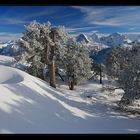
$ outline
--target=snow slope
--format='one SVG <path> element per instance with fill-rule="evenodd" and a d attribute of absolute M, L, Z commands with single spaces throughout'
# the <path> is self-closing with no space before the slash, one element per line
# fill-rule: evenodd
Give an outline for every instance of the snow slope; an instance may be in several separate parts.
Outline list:
<path fill-rule="evenodd" d="M 114 109 L 116 103 L 104 99 L 104 96 L 102 96 L 101 87 L 98 83 L 93 83 L 93 81 L 90 82 L 77 87 L 76 91 L 69 91 L 65 85 L 59 85 L 58 84 L 59 88 L 55 89 L 51 87 L 45 82 L 22 71 L 18 69 L 8 66 L 10 59 L 8 56 L 6 65 L 6 57 L 0 56 L 0 61 L 5 63 L 0 63 L 0 133 L 83 133 L 87 134 L 92 133 L 140 133 L 140 120 L 134 116 L 130 116 L 119 112 Z M 84 94 L 85 95 L 89 93 L 93 94 L 92 100 L 85 98 Z"/>
<path fill-rule="evenodd" d="M 15 64 L 16 62 L 16 60 L 12 57 L 8 56 L 0 55 L 0 65 L 11 66 Z"/>

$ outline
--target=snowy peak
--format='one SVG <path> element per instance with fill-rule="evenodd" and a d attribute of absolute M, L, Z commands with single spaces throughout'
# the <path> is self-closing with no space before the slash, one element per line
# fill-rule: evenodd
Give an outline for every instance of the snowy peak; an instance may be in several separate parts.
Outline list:
<path fill-rule="evenodd" d="M 23 51 L 24 53 L 24 48 L 19 47 L 16 42 L 17 41 L 8 41 L 4 43 L 1 43 L 0 46 L 0 53 L 1 55 L 12 56 L 16 56 L 22 53 Z"/>
<path fill-rule="evenodd" d="M 100 40 L 97 34 L 95 33 L 94 33 L 90 36 L 93 42 L 100 42 Z"/>
<path fill-rule="evenodd" d="M 110 36 L 114 37 L 118 37 L 122 36 L 122 34 L 118 32 L 114 32 L 116 33 L 112 33 Z"/>
<path fill-rule="evenodd" d="M 127 40 L 127 38 L 125 36 L 117 32 L 115 33 L 114 33 L 106 37 L 103 37 L 100 39 L 101 43 L 106 44 L 104 45 L 113 46 L 111 47 L 117 46 L 123 43 L 125 43 L 123 42 Z"/>
<path fill-rule="evenodd" d="M 116 32 L 108 36 L 111 38 L 115 40 L 122 41 L 126 39 L 126 36 L 120 33 Z"/>
<path fill-rule="evenodd" d="M 130 39 L 126 38 L 125 40 L 124 38 L 124 43 L 127 44 L 132 43 L 132 41 Z"/>
<path fill-rule="evenodd" d="M 103 35 L 101 36 L 95 33 L 94 33 L 90 35 L 81 34 L 76 37 L 76 41 L 78 42 L 82 42 L 86 44 L 91 44 L 89 45 L 93 44 L 98 43 L 106 46 L 113 47 L 123 44 L 128 44 L 132 42 L 131 39 L 130 39 L 124 34 L 120 34 L 122 33 L 114 32 L 116 33 L 111 33 L 113 34 L 103 36 Z"/>
<path fill-rule="evenodd" d="M 140 44 L 140 40 L 134 40 L 131 44 L 138 45 L 136 44 Z"/>
<path fill-rule="evenodd" d="M 81 34 L 77 36 L 76 39 L 77 42 L 89 43 L 90 42 L 88 38 L 85 34 Z"/>

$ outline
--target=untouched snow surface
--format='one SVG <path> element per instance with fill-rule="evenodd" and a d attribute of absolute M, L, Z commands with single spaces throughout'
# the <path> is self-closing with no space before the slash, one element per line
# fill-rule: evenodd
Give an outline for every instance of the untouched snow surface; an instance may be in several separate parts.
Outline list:
<path fill-rule="evenodd" d="M 58 85 L 58 89 L 51 88 L 47 83 L 24 72 L 15 68 L 10 67 L 9 62 L 13 62 L 12 58 L 7 57 L 0 56 L 0 61 L 5 63 L 0 63 L 0 133 L 86 133 L 84 134 L 95 133 L 101 134 L 108 133 L 140 133 L 140 120 L 134 115 L 123 114 L 122 112 L 115 110 L 116 105 L 116 101 L 114 97 L 110 98 L 106 98 L 104 92 L 101 92 L 102 87 L 96 82 L 91 81 L 91 82 L 78 86 L 75 91 L 69 91 L 67 86 L 62 84 Z M 92 92 L 92 99 L 84 97 L 88 94 L 90 95 Z"/>
<path fill-rule="evenodd" d="M 11 66 L 15 64 L 16 62 L 16 60 L 12 57 L 8 56 L 0 55 L 0 65 Z"/>

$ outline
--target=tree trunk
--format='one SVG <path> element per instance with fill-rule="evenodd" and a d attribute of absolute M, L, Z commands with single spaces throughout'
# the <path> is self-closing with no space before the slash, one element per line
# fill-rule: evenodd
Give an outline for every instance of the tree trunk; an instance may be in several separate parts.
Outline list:
<path fill-rule="evenodd" d="M 102 72 L 100 72 L 100 84 L 102 84 Z"/>
<path fill-rule="evenodd" d="M 50 65 L 49 63 L 49 72 L 50 82 L 50 86 L 52 86 L 52 87 L 56 88 L 56 84 L 55 73 L 55 61 L 53 59 Z"/>
<path fill-rule="evenodd" d="M 101 65 L 100 68 L 100 84 L 102 84 L 102 74 Z"/>
<path fill-rule="evenodd" d="M 74 85 L 76 85 L 77 87 L 78 84 L 75 80 Z"/>
<path fill-rule="evenodd" d="M 46 65 L 48 65 L 49 74 L 50 86 L 54 87 L 55 89 L 56 87 L 55 73 L 55 65 L 54 54 L 54 50 L 55 52 L 54 46 L 51 46 L 51 53 L 50 51 L 51 55 L 50 53 L 51 57 L 50 58 L 48 57 L 49 53 L 49 51 L 48 51 L 50 47 L 49 44 L 46 50 L 46 60 L 45 58 L 46 62 Z"/>
<path fill-rule="evenodd" d="M 69 84 L 69 88 L 70 90 L 74 90 L 74 82 L 70 82 Z"/>
<path fill-rule="evenodd" d="M 54 87 L 55 89 L 56 87 L 56 81 L 55 68 L 56 68 L 55 65 L 55 58 L 54 60 L 55 54 L 55 45 L 52 45 L 50 48 L 50 52 L 49 63 L 48 61 L 49 65 L 49 72 L 50 82 L 50 86 Z M 51 36 L 54 43 L 55 41 L 55 30 L 52 30 L 51 32 Z"/>
<path fill-rule="evenodd" d="M 68 76 L 68 85 L 70 90 L 74 90 L 74 84 L 75 86 L 74 80 L 70 79 L 72 78 Z"/>

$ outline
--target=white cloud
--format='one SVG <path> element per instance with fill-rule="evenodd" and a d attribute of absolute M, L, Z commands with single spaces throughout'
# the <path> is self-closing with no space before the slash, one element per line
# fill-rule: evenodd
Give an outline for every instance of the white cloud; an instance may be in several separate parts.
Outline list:
<path fill-rule="evenodd" d="M 123 32 L 123 34 L 132 34 L 137 35 L 135 34 L 140 35 L 140 32 Z"/>
<path fill-rule="evenodd" d="M 87 34 L 91 34 L 99 32 L 98 30 L 95 30 L 95 27 L 82 27 L 78 28 L 66 28 L 66 30 L 70 35 L 75 36 L 82 33 Z M 86 31 L 89 30 L 91 31 Z"/>
<path fill-rule="evenodd" d="M 92 32 L 92 33 L 96 33 L 100 31 L 95 30 L 93 31 Z"/>
<path fill-rule="evenodd" d="M 0 18 L 0 22 L 3 24 L 10 24 L 11 25 L 16 24 L 14 25 L 19 24 L 25 24 L 29 22 L 29 21 L 22 19 L 14 18 L 8 17 L 4 17 L 6 18 Z"/>
<path fill-rule="evenodd" d="M 130 26 L 128 27 L 135 26 L 140 26 L 139 21 L 140 23 L 140 6 L 73 6 L 73 8 L 79 9 L 81 12 L 85 14 L 84 19 L 83 21 L 94 25 L 101 26 Z"/>
<path fill-rule="evenodd" d="M 66 28 L 66 30 L 69 34 L 76 35 L 80 34 L 81 33 L 89 34 L 96 33 L 99 31 L 95 29 L 97 28 L 95 27 L 81 27 L 79 28 Z M 87 32 L 87 30 L 88 30 L 88 31 Z"/>
<path fill-rule="evenodd" d="M 132 27 L 130 28 L 128 29 L 130 30 L 135 30 L 137 28 Z"/>
<path fill-rule="evenodd" d="M 100 21 L 94 21 L 90 23 L 97 25 L 110 26 L 119 26 L 120 24 L 113 21 L 106 21 L 100 22 L 102 21 L 98 22 Z"/>
<path fill-rule="evenodd" d="M 81 27 L 77 28 L 66 28 L 67 31 L 73 31 L 86 30 L 92 30 L 96 28 L 94 27 Z"/>
<path fill-rule="evenodd" d="M 0 32 L 0 41 L 4 41 L 15 40 L 21 37 L 22 37 L 22 33 L 16 33 L 4 32 Z"/>

